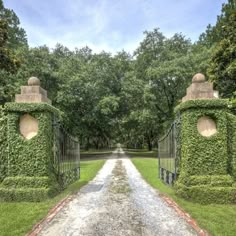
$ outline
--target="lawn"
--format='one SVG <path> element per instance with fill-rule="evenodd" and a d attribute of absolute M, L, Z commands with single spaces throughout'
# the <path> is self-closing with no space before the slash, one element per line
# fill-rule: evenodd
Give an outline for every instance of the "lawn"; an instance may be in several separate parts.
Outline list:
<path fill-rule="evenodd" d="M 221 205 L 215 204 L 207 205 L 203 205 L 187 201 L 183 199 L 176 196 L 173 189 L 164 184 L 157 178 L 158 174 L 158 167 L 157 169 L 158 162 L 156 158 L 143 159 L 139 158 L 133 158 L 132 161 L 136 167 L 140 172 L 146 181 L 152 186 L 157 189 L 161 192 L 169 196 L 177 202 L 179 206 L 189 213 L 194 219 L 196 219 L 200 227 L 207 230 L 211 235 L 220 236 L 236 236 L 236 205 Z"/>
<path fill-rule="evenodd" d="M 111 149 L 98 149 L 100 150 L 95 149 L 85 150 L 81 150 L 80 154 L 81 158 L 90 157 L 107 155 L 113 154 L 112 153 L 115 149 L 113 148 Z"/>
<path fill-rule="evenodd" d="M 94 161 L 81 161 L 81 179 L 71 185 L 64 191 L 59 195 L 49 200 L 39 203 L 10 203 L 0 202 L 0 236 L 14 236 L 23 235 L 31 230 L 32 226 L 38 222 L 47 215 L 48 211 L 58 202 L 65 197 L 69 195 L 77 192 L 83 185 L 87 184 L 90 180 L 94 178 L 96 174 L 103 165 L 105 161 L 103 160 L 98 160 Z"/>
<path fill-rule="evenodd" d="M 143 149 L 124 149 L 125 152 L 128 156 L 133 157 L 157 157 L 157 150 L 150 151 Z"/>

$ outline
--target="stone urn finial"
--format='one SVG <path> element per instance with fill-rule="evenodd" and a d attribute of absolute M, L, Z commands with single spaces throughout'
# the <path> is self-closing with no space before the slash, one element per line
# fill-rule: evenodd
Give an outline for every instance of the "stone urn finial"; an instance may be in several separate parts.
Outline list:
<path fill-rule="evenodd" d="M 28 86 L 40 86 L 40 80 L 36 77 L 30 77 L 28 81 Z"/>
<path fill-rule="evenodd" d="M 186 96 L 182 98 L 182 102 L 189 101 L 187 100 L 204 99 L 215 99 L 219 97 L 218 92 L 218 91 L 213 90 L 213 84 L 207 81 L 206 80 L 205 75 L 201 74 L 202 73 L 198 73 L 194 75 L 192 79 L 192 84 L 188 87 L 186 92 Z"/>
<path fill-rule="evenodd" d="M 28 86 L 21 86 L 21 94 L 16 94 L 15 99 L 16 102 L 19 103 L 42 103 L 42 102 L 51 104 L 51 102 L 48 98 L 47 95 L 47 91 L 40 87 L 40 80 L 36 77 L 30 77 L 28 80 Z"/>
<path fill-rule="evenodd" d="M 192 79 L 192 83 L 202 83 L 206 81 L 205 76 L 205 75 L 201 73 L 198 73 L 194 75 Z"/>

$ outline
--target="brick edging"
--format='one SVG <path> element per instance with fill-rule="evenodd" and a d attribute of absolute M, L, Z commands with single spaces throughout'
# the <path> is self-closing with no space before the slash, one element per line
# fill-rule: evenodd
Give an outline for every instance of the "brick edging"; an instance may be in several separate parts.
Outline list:
<path fill-rule="evenodd" d="M 199 235 L 200 236 L 210 236 L 210 234 L 205 230 L 199 227 L 196 220 L 192 218 L 189 214 L 179 207 L 179 205 L 172 199 L 163 194 L 160 194 L 161 198 L 172 208 L 176 211 L 176 213 L 188 223 Z"/>
<path fill-rule="evenodd" d="M 64 207 L 66 205 L 74 198 L 74 195 L 69 195 L 63 199 L 58 203 L 51 209 L 50 210 L 45 218 L 44 218 L 35 225 L 34 225 L 32 229 L 28 234 L 27 232 L 26 236 L 37 236 L 42 230 L 45 225 L 46 224 L 52 221 L 52 220 Z"/>

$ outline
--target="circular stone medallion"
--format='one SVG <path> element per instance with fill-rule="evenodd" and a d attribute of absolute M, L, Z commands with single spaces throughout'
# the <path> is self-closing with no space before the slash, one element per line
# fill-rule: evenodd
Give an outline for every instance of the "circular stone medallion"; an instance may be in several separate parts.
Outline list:
<path fill-rule="evenodd" d="M 205 137 L 209 137 L 213 135 L 217 132 L 216 124 L 214 120 L 207 116 L 202 116 L 204 117 L 199 118 L 197 123 L 197 127 L 198 131 L 201 135 Z"/>

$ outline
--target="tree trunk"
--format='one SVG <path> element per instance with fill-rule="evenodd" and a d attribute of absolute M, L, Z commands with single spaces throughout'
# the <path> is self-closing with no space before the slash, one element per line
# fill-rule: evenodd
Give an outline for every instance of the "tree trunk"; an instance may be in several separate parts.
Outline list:
<path fill-rule="evenodd" d="M 147 139 L 148 149 L 150 151 L 152 151 L 152 143 L 150 139 L 149 138 Z"/>
<path fill-rule="evenodd" d="M 89 142 L 89 137 L 87 137 L 87 140 L 85 146 L 85 150 L 88 151 L 89 149 L 90 144 L 89 146 L 90 143 Z"/>

